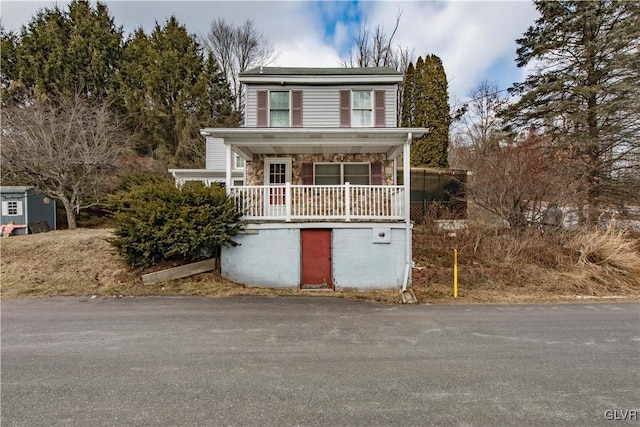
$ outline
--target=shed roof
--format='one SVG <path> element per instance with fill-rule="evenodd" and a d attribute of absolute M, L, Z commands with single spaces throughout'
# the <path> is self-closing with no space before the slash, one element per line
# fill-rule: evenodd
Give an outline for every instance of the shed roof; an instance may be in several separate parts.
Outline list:
<path fill-rule="evenodd" d="M 0 193 L 23 193 L 32 189 L 34 188 L 31 186 L 0 186 Z"/>

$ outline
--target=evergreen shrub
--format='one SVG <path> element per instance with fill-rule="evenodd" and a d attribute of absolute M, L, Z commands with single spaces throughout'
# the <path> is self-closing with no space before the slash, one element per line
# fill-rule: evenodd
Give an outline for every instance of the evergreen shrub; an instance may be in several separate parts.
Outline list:
<path fill-rule="evenodd" d="M 233 200 L 227 196 L 224 189 L 216 186 L 207 187 L 202 182 L 187 182 L 181 187 L 176 187 L 173 183 L 157 181 L 133 187 L 128 192 L 120 192 L 113 196 L 111 206 L 114 212 L 115 227 L 114 237 L 109 241 L 130 266 L 137 267 L 150 267 L 163 261 L 174 260 L 196 261 L 217 255 L 221 246 L 236 246 L 232 239 L 240 230 L 239 217 Z"/>

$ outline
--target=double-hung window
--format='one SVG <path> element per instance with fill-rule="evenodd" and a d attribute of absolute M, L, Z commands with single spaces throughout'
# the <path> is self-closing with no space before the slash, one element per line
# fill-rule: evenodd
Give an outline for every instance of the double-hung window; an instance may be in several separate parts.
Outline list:
<path fill-rule="evenodd" d="M 303 90 L 292 90 L 288 91 L 278 90 L 258 90 L 256 93 L 256 127 L 303 127 Z"/>
<path fill-rule="evenodd" d="M 269 91 L 270 127 L 290 127 L 289 96 L 289 91 Z"/>
<path fill-rule="evenodd" d="M 352 127 L 372 127 L 372 92 L 369 90 L 354 90 L 352 93 Z"/>
<path fill-rule="evenodd" d="M 234 168 L 237 169 L 244 169 L 246 164 L 245 160 L 242 157 L 235 153 L 233 153 L 234 155 Z"/>
<path fill-rule="evenodd" d="M 354 185 L 370 185 L 370 163 L 314 163 L 314 181 L 315 185 L 342 185 L 347 182 Z"/>
<path fill-rule="evenodd" d="M 339 93 L 339 127 L 386 127 L 386 94 L 385 90 L 379 90 L 340 90 Z"/>

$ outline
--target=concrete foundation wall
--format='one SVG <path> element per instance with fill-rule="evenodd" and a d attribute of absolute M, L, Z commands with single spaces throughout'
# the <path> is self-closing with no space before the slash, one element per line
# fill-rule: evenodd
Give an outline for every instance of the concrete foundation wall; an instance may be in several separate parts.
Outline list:
<path fill-rule="evenodd" d="M 333 276 L 335 289 L 380 289 L 402 287 L 405 263 L 405 230 L 376 227 L 374 232 L 373 228 L 363 229 L 334 229 L 333 236 Z M 380 232 L 386 235 L 380 238 Z"/>
<path fill-rule="evenodd" d="M 268 230 L 251 230 L 247 232 L 256 234 L 240 234 L 233 239 L 240 245 L 228 248 L 223 247 L 221 253 L 221 270 L 224 277 L 242 284 L 257 286 L 290 288 L 299 286 L 300 278 L 300 229 L 270 229 Z"/>
<path fill-rule="evenodd" d="M 396 228 L 383 224 L 373 224 L 369 226 L 351 227 L 325 227 L 332 229 L 332 269 L 333 283 L 336 290 L 353 289 L 359 290 L 397 288 L 402 286 L 405 268 L 405 242 L 406 232 L 404 228 Z M 298 288 L 300 284 L 301 272 L 301 247 L 300 228 L 282 228 L 250 229 L 234 239 L 241 245 L 231 248 L 222 248 L 221 267 L 223 276 L 240 283 L 256 286 Z"/>

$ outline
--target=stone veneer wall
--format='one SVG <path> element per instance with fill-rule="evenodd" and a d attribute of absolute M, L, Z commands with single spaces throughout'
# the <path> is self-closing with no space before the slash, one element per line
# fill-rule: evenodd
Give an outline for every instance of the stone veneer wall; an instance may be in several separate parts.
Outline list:
<path fill-rule="evenodd" d="M 393 185 L 394 181 L 393 160 L 386 160 L 386 154 L 382 153 L 375 153 L 363 154 L 360 153 L 356 154 L 302 154 L 287 156 L 279 156 L 255 155 L 253 161 L 246 164 L 246 185 L 264 185 L 264 158 L 271 157 L 292 157 L 292 184 L 297 185 L 301 184 L 301 169 L 303 163 L 332 162 L 348 163 L 349 162 L 363 162 L 372 163 L 378 161 L 383 162 L 383 183 L 386 185 Z"/>

